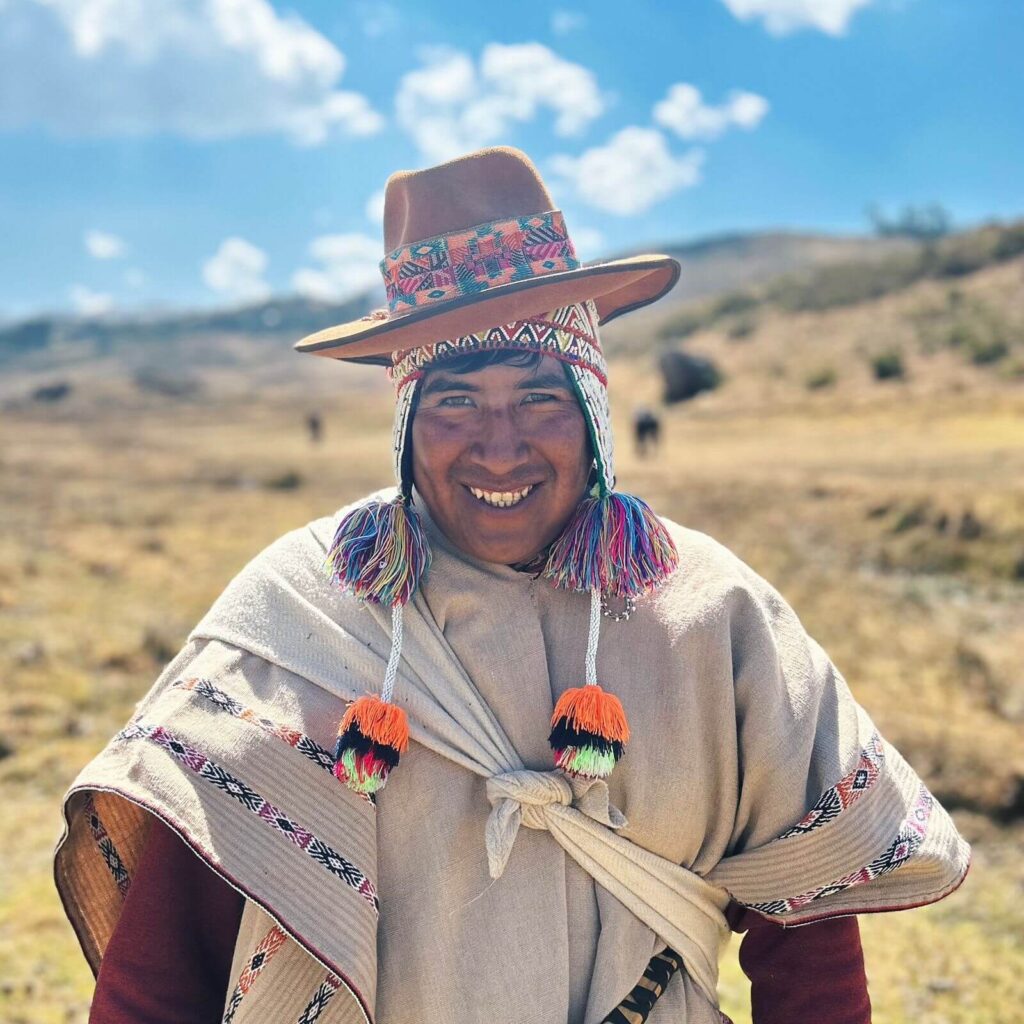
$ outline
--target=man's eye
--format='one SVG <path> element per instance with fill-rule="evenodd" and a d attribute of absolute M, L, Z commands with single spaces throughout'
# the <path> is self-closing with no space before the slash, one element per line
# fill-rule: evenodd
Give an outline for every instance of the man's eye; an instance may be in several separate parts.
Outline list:
<path fill-rule="evenodd" d="M 547 393 L 529 393 L 524 397 L 523 402 L 532 404 L 542 402 L 551 402 L 556 401 L 555 396 Z"/>
<path fill-rule="evenodd" d="M 472 405 L 472 399 L 467 395 L 449 395 L 441 399 L 438 404 L 439 406 L 452 407 L 468 407 Z"/>

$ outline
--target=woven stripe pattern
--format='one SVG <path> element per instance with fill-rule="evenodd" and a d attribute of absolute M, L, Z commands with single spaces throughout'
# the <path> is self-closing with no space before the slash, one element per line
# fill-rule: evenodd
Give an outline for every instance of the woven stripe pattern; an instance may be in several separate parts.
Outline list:
<path fill-rule="evenodd" d="M 532 215 L 498 220 L 401 246 L 387 255 L 380 263 L 390 313 L 395 314 L 479 294 L 495 287 L 555 273 L 578 269 L 580 265 L 560 211 L 554 210 Z"/>

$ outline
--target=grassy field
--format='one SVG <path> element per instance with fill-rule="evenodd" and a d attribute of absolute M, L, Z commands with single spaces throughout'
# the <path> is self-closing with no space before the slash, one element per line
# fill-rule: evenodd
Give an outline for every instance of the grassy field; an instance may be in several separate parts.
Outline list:
<path fill-rule="evenodd" d="M 865 381 L 824 394 L 797 383 L 781 393 L 767 371 L 665 414 L 663 449 L 656 460 L 639 461 L 625 444 L 632 407 L 657 399 L 657 384 L 645 358 L 612 368 L 622 487 L 644 494 L 663 513 L 722 540 L 780 588 L 840 667 L 860 701 L 954 813 L 976 850 L 972 873 L 957 896 L 932 908 L 863 920 L 875 1020 L 887 1024 L 1011 1024 L 1024 1004 L 1024 868 L 1020 852 L 1024 831 L 1024 687 L 1019 673 L 1024 637 L 1024 397 L 1013 380 L 995 374 L 959 387 L 940 374 L 929 388 L 920 379 L 870 387 Z M 326 366 L 315 390 L 270 392 L 257 403 L 244 399 L 244 377 L 222 396 L 190 401 L 141 397 L 116 383 L 82 390 L 62 405 L 0 412 L 0 784 L 8 825 L 0 838 L 0 1020 L 38 1024 L 85 1021 L 92 982 L 50 882 L 50 853 L 59 828 L 58 797 L 79 768 L 129 716 L 134 702 L 232 574 L 273 537 L 387 482 L 391 398 L 384 385 L 346 386 L 338 367 Z M 743 978 L 731 953 L 723 963 L 723 1006 L 738 1024 L 749 1020 Z M 325 415 L 325 441 L 313 447 L 303 431 L 303 416 L 314 401 Z M 763 358 L 748 340 L 741 361 Z M 729 344 L 711 336 L 709 350 Z"/>

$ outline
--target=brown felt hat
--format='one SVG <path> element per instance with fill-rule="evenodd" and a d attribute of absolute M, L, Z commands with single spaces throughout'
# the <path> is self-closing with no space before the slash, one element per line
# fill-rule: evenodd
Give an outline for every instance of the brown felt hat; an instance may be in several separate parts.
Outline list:
<path fill-rule="evenodd" d="M 681 265 L 668 255 L 644 255 L 583 266 L 576 257 L 570 236 L 535 166 L 523 152 L 508 146 L 481 150 L 436 167 L 395 173 L 387 181 L 384 206 L 384 258 L 381 265 L 389 307 L 355 321 L 330 327 L 298 341 L 296 350 L 334 358 L 391 365 L 393 353 L 479 332 L 587 300 L 594 300 L 601 323 L 657 300 L 674 287 Z"/>

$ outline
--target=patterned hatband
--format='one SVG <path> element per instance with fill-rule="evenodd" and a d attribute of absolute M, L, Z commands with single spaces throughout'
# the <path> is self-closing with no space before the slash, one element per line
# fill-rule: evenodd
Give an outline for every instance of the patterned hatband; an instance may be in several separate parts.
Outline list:
<path fill-rule="evenodd" d="M 567 232 L 561 211 L 555 210 L 537 214 L 494 221 L 401 246 L 385 256 L 380 265 L 384 280 L 389 310 L 392 315 L 413 308 L 419 309 L 458 298 L 475 295 L 497 286 L 555 273 L 576 270 L 581 266 Z"/>
<path fill-rule="evenodd" d="M 411 482 L 403 477 L 404 459 L 417 383 L 430 366 L 465 355 L 499 349 L 524 350 L 551 356 L 565 364 L 587 422 L 599 473 L 608 491 L 614 488 L 611 426 L 607 390 L 607 369 L 598 334 L 598 312 L 592 300 L 563 307 L 544 315 L 492 328 L 482 332 L 393 353 L 393 365 L 388 371 L 396 387 L 397 401 L 393 440 L 393 453 L 396 478 L 404 493 L 408 493 Z"/>

